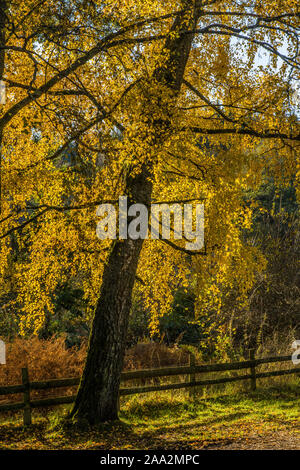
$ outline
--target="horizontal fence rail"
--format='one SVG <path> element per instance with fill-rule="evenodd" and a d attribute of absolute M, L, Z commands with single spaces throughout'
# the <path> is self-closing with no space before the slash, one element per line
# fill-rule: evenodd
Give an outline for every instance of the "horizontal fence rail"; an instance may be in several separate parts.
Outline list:
<path fill-rule="evenodd" d="M 190 361 L 188 366 L 168 367 L 156 369 L 148 369 L 122 372 L 120 381 L 124 382 L 134 380 L 184 375 L 188 376 L 188 381 L 184 382 L 158 385 L 148 385 L 129 388 L 121 388 L 119 394 L 122 396 L 160 391 L 175 390 L 187 388 L 191 397 L 193 396 L 195 387 L 205 386 L 229 383 L 244 380 L 250 380 L 251 386 L 251 390 L 256 390 L 256 380 L 270 377 L 274 377 L 292 374 L 300 374 L 300 368 L 292 367 L 288 369 L 266 372 L 257 372 L 256 368 L 263 364 L 286 362 L 291 361 L 291 356 L 278 356 L 256 359 L 253 350 L 249 350 L 249 360 L 238 362 L 216 364 L 196 365 L 194 355 L 190 354 Z M 18 385 L 0 386 L 0 396 L 12 394 L 23 394 L 23 402 L 11 403 L 0 405 L 0 412 L 23 410 L 23 419 L 24 425 L 31 425 L 31 409 L 35 408 L 52 406 L 64 404 L 69 404 L 74 402 L 76 395 L 36 399 L 32 400 L 29 393 L 33 390 L 47 390 L 74 386 L 78 386 L 80 382 L 80 377 L 70 378 L 56 379 L 44 381 L 30 381 L 27 368 L 22 368 L 22 384 Z M 218 372 L 243 370 L 248 369 L 250 373 L 242 375 L 212 379 L 196 380 L 196 374 L 200 374 L 212 372 Z"/>

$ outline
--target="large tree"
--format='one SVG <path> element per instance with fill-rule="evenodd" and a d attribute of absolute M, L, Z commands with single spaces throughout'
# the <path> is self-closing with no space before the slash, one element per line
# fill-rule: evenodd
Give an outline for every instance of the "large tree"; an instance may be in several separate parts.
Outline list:
<path fill-rule="evenodd" d="M 251 2 L 190 0 L 149 1 L 92 1 L 78 0 L 63 2 L 28 0 L 19 5 L 9 1 L 0 3 L 0 73 L 7 86 L 7 103 L 2 107 L 0 121 L 2 183 L 1 248 L 0 275 L 13 281 L 19 292 L 18 302 L 23 305 L 21 330 L 32 329 L 36 332 L 42 327 L 45 312 L 51 313 L 53 292 L 72 275 L 84 288 L 91 304 L 96 303 L 92 317 L 92 327 L 86 364 L 76 401 L 71 414 L 74 419 L 94 423 L 117 418 L 117 401 L 133 287 L 136 279 L 142 277 L 151 307 L 155 312 L 159 302 L 168 304 L 173 271 L 186 283 L 185 273 L 192 268 L 196 274 L 201 300 L 206 287 L 204 268 L 212 273 L 218 266 L 220 278 L 239 276 L 241 289 L 246 291 L 252 283 L 251 268 L 259 257 L 239 240 L 239 228 L 250 224 L 250 211 L 242 204 L 241 191 L 246 185 L 258 183 L 262 170 L 271 171 L 284 181 L 295 173 L 300 136 L 297 116 L 291 104 L 293 85 L 299 71 L 298 50 L 298 14 L 296 2 L 291 0 L 283 5 L 273 0 Z M 136 202 L 149 206 L 152 201 L 206 201 L 206 252 L 189 252 L 182 243 L 169 240 L 117 240 L 100 242 L 95 235 L 95 208 L 102 202 L 116 202 L 119 195 L 128 195 L 129 204 Z M 24 256 L 12 270 L 12 252 L 17 244 Z"/>

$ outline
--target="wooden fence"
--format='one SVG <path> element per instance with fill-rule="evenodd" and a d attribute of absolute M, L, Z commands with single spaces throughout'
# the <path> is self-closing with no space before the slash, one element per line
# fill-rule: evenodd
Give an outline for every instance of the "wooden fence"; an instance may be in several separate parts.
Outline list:
<path fill-rule="evenodd" d="M 188 376 L 188 380 L 184 382 L 158 385 L 149 385 L 130 388 L 120 388 L 120 396 L 145 393 L 158 391 L 175 390 L 189 388 L 190 395 L 194 395 L 195 387 L 229 383 L 242 380 L 249 380 L 253 391 L 256 389 L 256 380 L 266 378 L 300 373 L 300 368 L 293 367 L 276 371 L 262 372 L 257 372 L 257 367 L 264 364 L 283 362 L 291 362 L 291 356 L 279 356 L 256 359 L 252 349 L 249 353 L 249 360 L 237 362 L 217 364 L 199 365 L 195 364 L 195 357 L 190 354 L 190 362 L 188 366 L 169 367 L 156 369 L 137 370 L 133 371 L 123 372 L 121 378 L 122 382 L 140 379 L 146 379 L 184 375 Z M 0 395 L 17 394 L 23 393 L 23 402 L 13 403 L 0 405 L 0 411 L 23 410 L 23 419 L 24 425 L 30 425 L 32 420 L 31 417 L 31 409 L 36 408 L 73 403 L 76 395 L 59 397 L 38 399 L 31 400 L 30 393 L 33 390 L 43 390 L 74 386 L 79 384 L 81 378 L 70 378 L 41 381 L 30 381 L 27 368 L 22 368 L 22 384 L 0 387 Z M 231 377 L 225 377 L 214 379 L 196 380 L 196 374 L 201 374 L 205 373 L 243 370 L 248 369 L 250 373 Z"/>

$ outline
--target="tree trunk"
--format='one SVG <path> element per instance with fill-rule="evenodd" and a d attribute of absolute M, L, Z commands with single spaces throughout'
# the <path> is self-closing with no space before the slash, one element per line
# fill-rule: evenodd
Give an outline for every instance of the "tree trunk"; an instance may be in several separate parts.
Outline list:
<path fill-rule="evenodd" d="M 133 240 L 129 239 L 125 240 L 116 240 L 113 244 L 104 270 L 99 299 L 96 308 L 89 345 L 87 359 L 77 397 L 71 415 L 81 420 L 87 420 L 89 424 L 118 419 L 118 397 L 121 373 L 123 364 L 129 315 L 131 307 L 132 290 L 134 285 L 138 261 L 143 242 L 143 239 Z M 148 207 L 151 201 L 152 183 L 148 178 L 149 170 L 144 166 L 142 171 L 133 178 L 127 180 L 128 193 L 130 192 L 128 199 L 128 205 L 138 202 Z"/>
<path fill-rule="evenodd" d="M 70 416 L 77 421 L 86 421 L 92 425 L 102 422 L 118 419 L 118 399 L 120 380 L 123 363 L 128 322 L 131 306 L 131 299 L 140 252 L 142 248 L 143 240 L 129 240 L 115 241 L 104 270 L 99 299 L 96 308 L 89 345 L 86 364 L 75 403 Z M 170 31 L 180 33 L 171 36 L 165 41 L 164 50 L 169 50 L 169 59 L 162 65 L 158 65 L 153 76 L 154 83 L 173 91 L 175 101 L 181 86 L 185 68 L 189 55 L 194 34 L 179 34 L 189 29 L 194 29 L 200 14 L 200 7 L 197 1 L 183 0 L 183 5 L 186 9 L 183 13 L 177 16 Z M 139 174 L 127 179 L 127 193 L 132 199 L 129 203 L 136 202 L 149 206 L 151 201 L 152 183 L 150 179 L 152 164 L 148 162 L 148 167 L 144 166 Z M 168 116 L 172 107 L 169 107 L 162 120 L 154 121 L 149 108 L 149 121 L 156 131 L 152 144 L 157 148 L 165 140 L 170 122 Z M 158 98 L 158 102 L 164 103 Z"/>

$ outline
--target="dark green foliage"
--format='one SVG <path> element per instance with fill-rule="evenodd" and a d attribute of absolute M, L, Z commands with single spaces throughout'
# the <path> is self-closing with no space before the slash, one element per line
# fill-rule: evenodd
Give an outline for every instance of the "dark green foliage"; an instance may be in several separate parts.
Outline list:
<path fill-rule="evenodd" d="M 84 292 L 80 289 L 66 285 L 57 289 L 54 302 L 55 304 L 55 315 L 46 314 L 46 320 L 43 329 L 40 334 L 40 337 L 45 339 L 57 335 L 66 334 L 66 347 L 79 346 L 83 340 L 87 338 L 89 333 L 89 325 L 84 315 L 86 306 L 83 298 Z"/>
<path fill-rule="evenodd" d="M 201 328 L 195 323 L 194 308 L 194 298 L 193 294 L 180 289 L 175 294 L 173 304 L 170 312 L 164 316 L 162 318 L 160 322 L 160 331 L 161 335 L 164 335 L 165 341 L 169 344 L 177 343 L 186 344 L 197 344 L 201 338 Z"/>
<path fill-rule="evenodd" d="M 267 269 L 265 275 L 258 276 L 257 282 L 249 296 L 249 310 L 243 313 L 236 322 L 238 329 L 238 340 L 249 346 L 259 346 L 275 335 L 284 342 L 285 337 L 296 337 L 300 332 L 300 293 L 299 260 L 300 251 L 299 236 L 299 206 L 296 199 L 295 185 L 293 181 L 287 187 L 276 187 L 273 181 L 269 180 L 256 191 L 249 191 L 246 195 L 247 203 L 256 202 L 258 207 L 255 211 L 254 224 L 252 230 L 244 234 L 247 242 L 258 246 L 268 261 Z M 235 306 L 231 304 L 231 311 Z"/>
<path fill-rule="evenodd" d="M 195 322 L 194 309 L 194 297 L 192 293 L 180 289 L 175 292 L 174 299 L 171 310 L 160 319 L 159 330 L 159 337 L 155 338 L 161 340 L 170 345 L 175 343 L 182 344 L 198 344 L 204 333 L 199 325 Z M 135 344 L 139 341 L 149 338 L 149 316 L 143 305 L 142 299 L 136 296 L 134 299 L 130 318 L 127 342 L 129 346 Z"/>
<path fill-rule="evenodd" d="M 149 321 L 149 316 L 145 309 L 144 309 L 142 300 L 140 296 L 136 294 L 133 298 L 131 312 L 129 320 L 128 330 L 127 337 L 127 346 L 130 347 L 137 343 L 137 342 L 146 339 L 144 338 L 149 338 L 149 327 L 148 329 Z"/>

